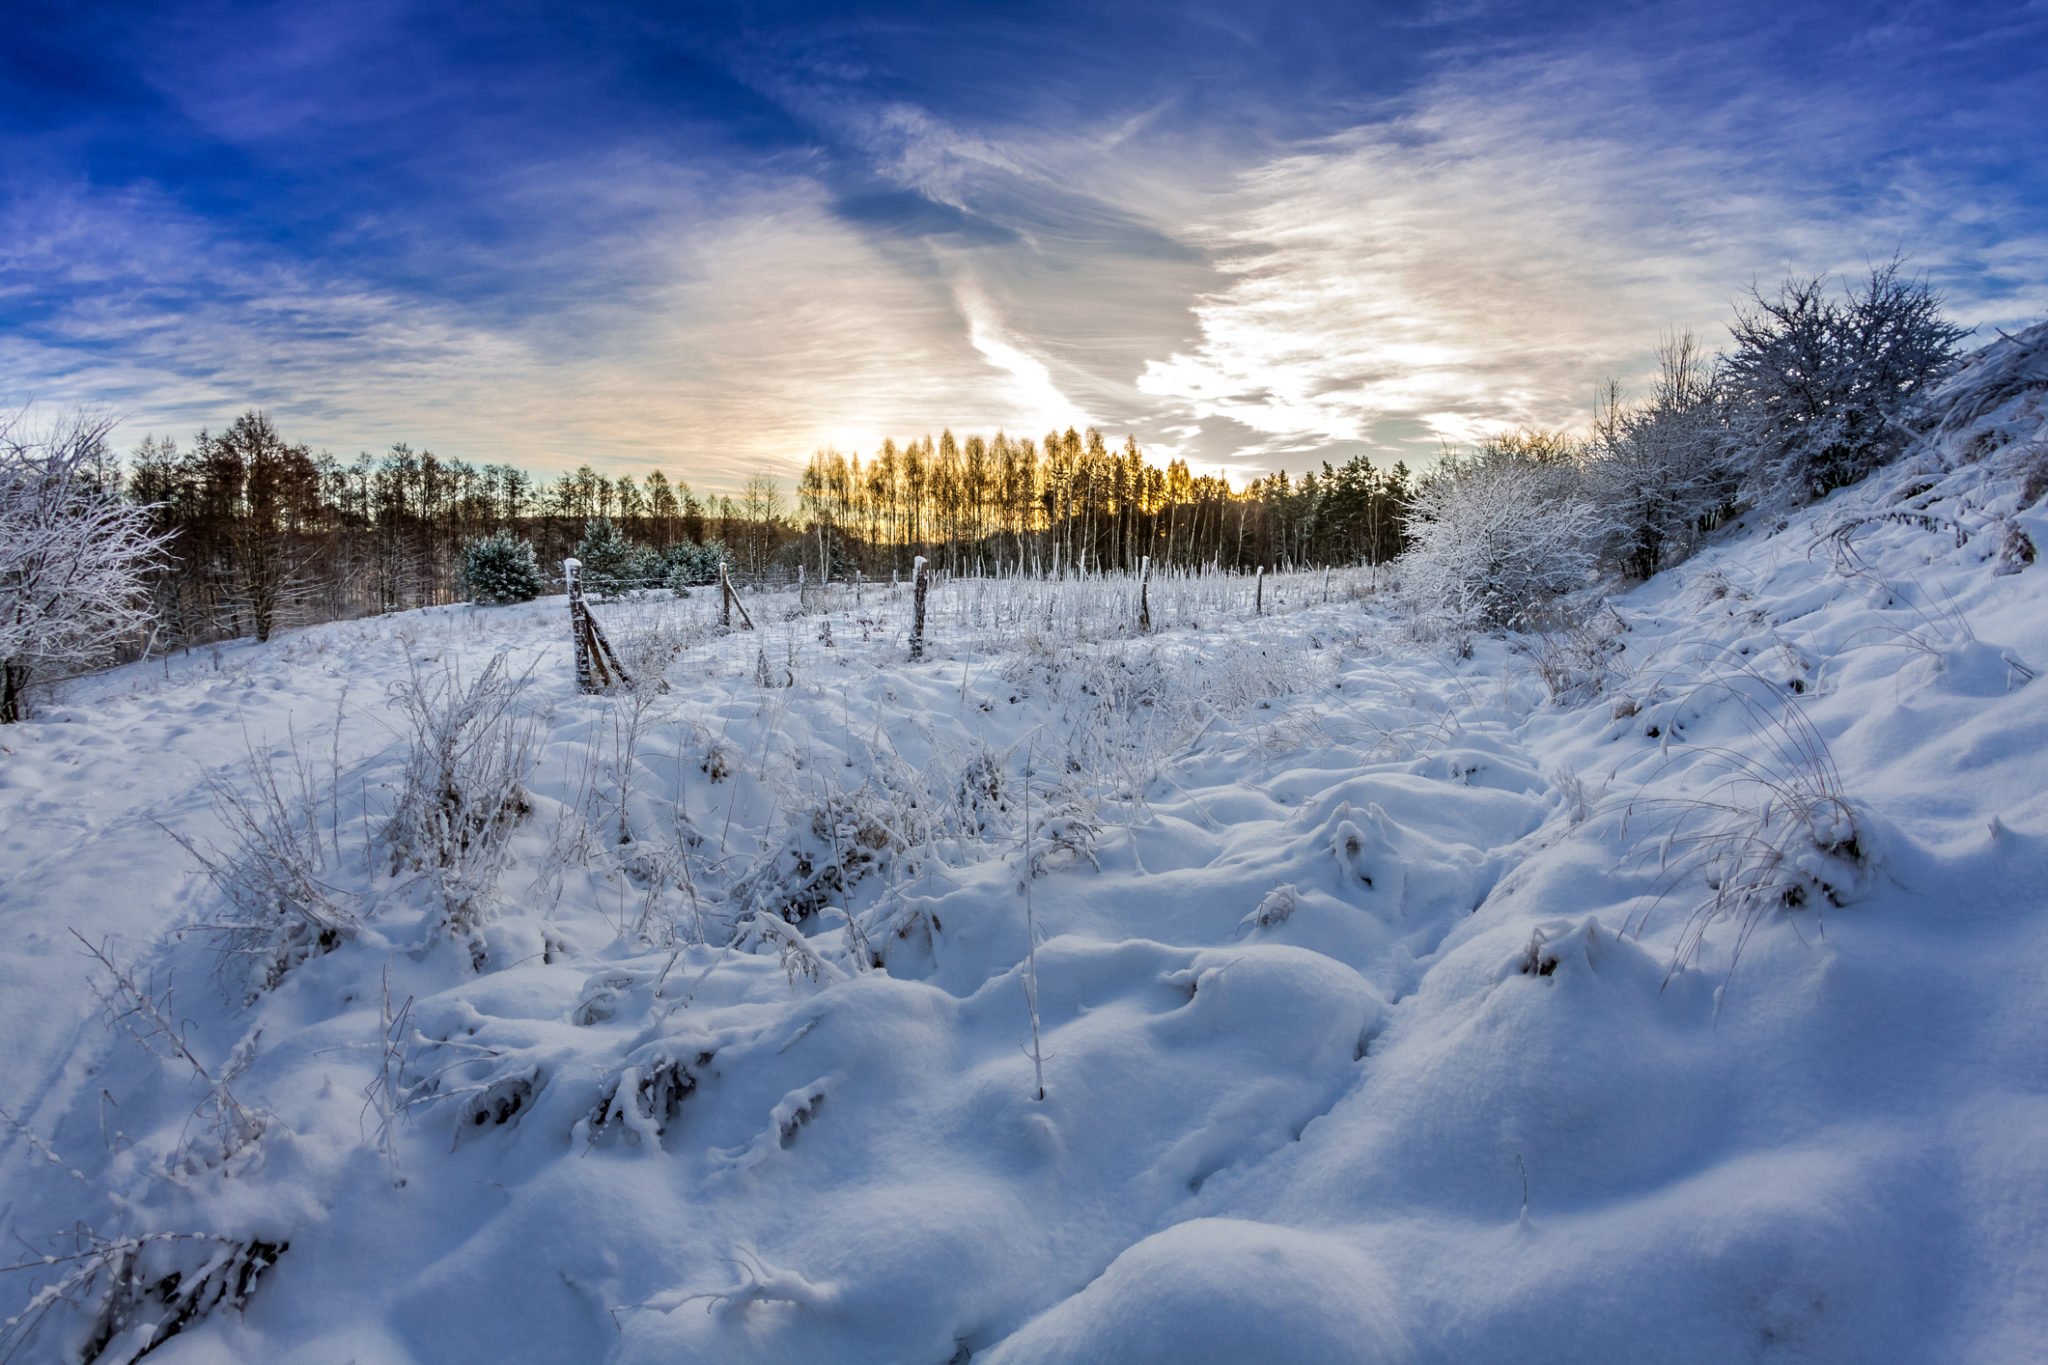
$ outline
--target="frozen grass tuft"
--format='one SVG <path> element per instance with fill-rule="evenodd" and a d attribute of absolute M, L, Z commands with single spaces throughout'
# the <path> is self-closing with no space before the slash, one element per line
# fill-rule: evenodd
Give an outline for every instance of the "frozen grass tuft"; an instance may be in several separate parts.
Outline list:
<path fill-rule="evenodd" d="M 222 980 L 250 997 L 277 987 L 290 971 L 311 959 L 333 951 L 357 934 L 361 921 L 350 896 L 329 881 L 340 859 L 338 774 L 331 767 L 316 776 L 316 763 L 295 743 L 290 767 L 281 775 L 275 762 L 249 754 L 246 791 L 213 772 L 204 778 L 214 808 L 230 834 L 226 849 L 169 830 L 173 838 L 199 863 L 226 902 L 226 914 L 203 927 L 220 937 Z"/>
<path fill-rule="evenodd" d="M 1632 928 L 1638 935 L 1664 902 L 1703 882 L 1708 894 L 1691 904 L 1672 956 L 1672 973 L 1694 961 L 1714 925 L 1734 921 L 1731 968 L 1758 927 L 1775 915 L 1843 906 L 1860 894 L 1868 878 L 1870 858 L 1864 825 L 1846 793 L 1827 743 L 1794 702 L 1765 705 L 1755 693 L 1774 694 L 1770 681 L 1754 673 L 1704 683 L 1687 694 L 1689 704 L 1718 695 L 1733 701 L 1747 731 L 1759 742 L 1755 757 L 1725 746 L 1686 745 L 1680 753 L 1701 755 L 1714 780 L 1697 796 L 1633 802 L 1623 824 L 1646 823 L 1657 833 L 1637 847 L 1637 856 L 1656 856 L 1661 873 L 1650 905 L 1635 915 Z"/>

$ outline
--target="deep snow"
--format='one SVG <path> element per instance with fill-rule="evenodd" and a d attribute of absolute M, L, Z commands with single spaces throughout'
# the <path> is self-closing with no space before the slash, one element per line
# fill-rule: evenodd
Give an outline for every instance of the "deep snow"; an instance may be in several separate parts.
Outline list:
<path fill-rule="evenodd" d="M 762 598 L 758 632 L 716 636 L 707 599 L 598 605 L 607 632 L 669 691 L 576 696 L 563 603 L 409 613 L 112 671 L 0 737 L 0 1087 L 0 1223 L 12 1244 L 65 1255 L 80 1223 L 104 1238 L 213 1233 L 142 1249 L 145 1288 L 230 1246 L 283 1245 L 237 1311 L 222 1305 L 151 1354 L 174 1361 L 1944 1360 L 2035 1359 L 2048 1324 L 2048 782 L 2040 566 L 2009 573 L 2014 532 L 2048 543 L 2048 515 L 2019 503 L 2048 433 L 2039 385 L 1954 424 L 1900 465 L 1787 521 L 1743 528 L 1558 638 L 1419 643 L 1365 573 L 1268 581 L 1269 617 L 1250 617 L 1248 582 L 1154 583 L 1154 636 L 1129 637 L 1130 585 L 949 584 L 936 593 L 928 662 L 901 663 L 907 593 Z M 526 683 L 514 713 L 532 760 L 477 937 L 437 929 L 446 877 L 395 862 L 385 836 L 408 753 L 395 684 L 479 675 L 499 653 Z M 361 929 L 252 997 L 245 960 L 221 957 L 222 892 L 181 844 L 233 848 L 207 773 L 245 794 L 263 767 L 309 782 L 329 857 L 318 878 Z M 229 1086 L 263 1131 L 231 1154 L 208 1130 L 192 1070 L 111 1031 L 90 987 L 110 984 L 71 930 L 160 993 L 208 1071 L 248 1061 Z M 19 1360 L 64 1359 L 91 1313 L 31 1295 L 77 1261 L 0 1278 Z M 1035 1100 L 1026 977 L 1029 895 L 1047 1098 Z M 107 1357 L 139 1349 L 163 1304 L 145 1294 Z M 739 920 L 781 906 L 801 915 L 795 936 Z"/>

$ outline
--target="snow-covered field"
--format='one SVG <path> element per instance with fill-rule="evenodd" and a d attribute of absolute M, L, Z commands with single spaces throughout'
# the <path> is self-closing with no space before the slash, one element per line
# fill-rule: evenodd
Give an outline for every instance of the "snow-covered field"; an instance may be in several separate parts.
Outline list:
<path fill-rule="evenodd" d="M 1250 580 L 1155 581 L 1153 635 L 1135 634 L 1131 584 L 950 583 L 934 591 L 928 659 L 904 663 L 907 589 L 750 600 L 758 631 L 717 635 L 711 594 L 595 609 L 642 685 L 610 697 L 576 694 L 563 602 L 416 612 L 139 665 L 85 681 L 0 742 L 0 1227 L 30 1266 L 0 1279 L 15 1359 L 130 1358 L 161 1325 L 191 1317 L 153 1361 L 1930 1361 L 2038 1359 L 2048 1317 L 2048 724 L 2035 673 L 2048 659 L 2040 576 L 2011 547 L 2048 538 L 2021 454 L 2045 435 L 2038 388 L 1785 524 L 1742 529 L 1556 637 L 1421 643 L 1367 572 L 1268 579 L 1265 617 L 1250 614 Z"/>

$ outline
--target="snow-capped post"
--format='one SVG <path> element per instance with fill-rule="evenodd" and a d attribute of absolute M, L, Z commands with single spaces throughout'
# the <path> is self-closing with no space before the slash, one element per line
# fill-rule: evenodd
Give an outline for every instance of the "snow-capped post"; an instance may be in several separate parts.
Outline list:
<path fill-rule="evenodd" d="M 915 557 L 913 565 L 914 596 L 913 603 L 913 620 L 909 643 L 909 657 L 911 661 L 922 661 L 924 648 L 926 608 L 929 577 L 926 558 L 920 555 Z"/>
<path fill-rule="evenodd" d="M 617 683 L 630 685 L 630 679 L 595 620 L 590 614 L 583 595 L 580 561 L 574 557 L 563 560 L 563 571 L 569 599 L 578 686 L 583 693 L 592 694 L 607 690 Z"/>
<path fill-rule="evenodd" d="M 1140 598 L 1139 624 L 1141 632 L 1149 633 L 1151 629 L 1151 620 L 1149 610 L 1149 591 L 1150 561 L 1149 556 L 1142 556 L 1139 576 Z"/>
<path fill-rule="evenodd" d="M 1256 567 L 1255 576 L 1255 592 L 1254 615 L 1258 616 L 1263 614 L 1263 579 L 1265 571 L 1262 564 Z"/>

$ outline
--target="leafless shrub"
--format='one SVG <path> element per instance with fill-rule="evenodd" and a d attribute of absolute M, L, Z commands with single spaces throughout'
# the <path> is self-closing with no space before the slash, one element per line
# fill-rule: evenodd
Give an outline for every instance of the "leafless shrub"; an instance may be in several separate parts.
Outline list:
<path fill-rule="evenodd" d="M 218 1066 L 208 1067 L 194 1052 L 177 1020 L 169 983 L 160 992 L 137 982 L 131 972 L 117 964 L 103 947 L 96 946 L 73 930 L 72 934 L 108 975 L 108 985 L 93 985 L 108 1013 L 110 1024 L 152 1054 L 187 1068 L 206 1090 L 196 1112 L 212 1141 L 189 1140 L 165 1161 L 165 1170 L 175 1176 L 245 1164 L 270 1122 L 269 1115 L 243 1105 L 230 1088 L 254 1060 L 256 1035 L 248 1035 Z"/>
<path fill-rule="evenodd" d="M 1585 615 L 1551 611 L 1533 627 L 1535 669 L 1552 704 L 1563 707 L 1585 704 L 1601 696 L 1616 678 L 1615 659 L 1625 648 L 1622 638 L 1628 631 L 1628 625 L 1610 605 Z"/>
<path fill-rule="evenodd" d="M 1999 557 L 1994 573 L 1999 576 L 2015 574 L 2036 562 L 2037 549 L 2032 537 L 2018 521 L 2008 518 L 2000 522 L 2001 532 Z"/>
<path fill-rule="evenodd" d="M 227 902 L 227 914 L 204 926 L 222 939 L 222 980 L 236 982 L 249 997 L 276 987 L 293 968 L 341 946 L 356 935 L 361 922 L 348 894 L 328 883 L 327 876 L 339 863 L 338 775 L 331 771 L 316 778 L 313 761 L 294 743 L 292 764 L 281 777 L 276 763 L 249 753 L 247 790 L 212 772 L 204 778 L 214 807 L 231 835 L 227 849 L 167 830 L 200 865 Z"/>
<path fill-rule="evenodd" d="M 441 930 L 469 946 L 473 965 L 480 971 L 486 959 L 479 931 L 514 828 L 531 807 L 524 781 L 532 760 L 533 723 L 518 707 L 528 677 L 511 675 L 500 654 L 467 686 L 453 670 L 427 675 L 416 661 L 407 680 L 395 686 L 392 694 L 411 726 L 409 758 L 386 837 L 392 851 L 394 873 L 408 866 L 425 874 L 435 890 Z"/>
<path fill-rule="evenodd" d="M 1299 891 L 1292 883 L 1278 885 L 1264 896 L 1256 907 L 1240 921 L 1238 933 L 1242 936 L 1283 924 L 1292 916 L 1299 904 Z"/>
<path fill-rule="evenodd" d="M 791 924 L 806 921 L 828 904 L 844 900 L 854 886 L 924 840 L 929 822 L 925 812 L 913 796 L 888 789 L 875 780 L 849 791 L 828 793 L 814 805 L 793 815 L 781 840 L 750 868 L 733 887 L 731 900 L 746 912 L 771 912 Z"/>
<path fill-rule="evenodd" d="M 511 1126 L 529 1109 L 546 1082 L 546 1071 L 528 1054 L 457 1037 L 433 1038 L 414 1035 L 413 1041 L 419 1045 L 401 1082 L 402 1101 L 398 1107 L 402 1113 L 454 1104 L 455 1112 L 451 1150 L 480 1130 Z M 431 1063 L 432 1069 L 415 1076 L 415 1067 Z"/>
<path fill-rule="evenodd" d="M 1099 870 L 1100 865 L 1094 850 L 1102 828 L 1094 803 L 1072 791 L 1057 791 L 1049 794 L 1047 804 L 1035 813 L 1027 867 L 1028 875 L 1033 878 L 1085 861 Z"/>

